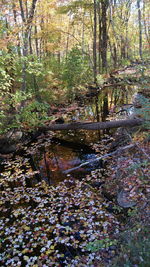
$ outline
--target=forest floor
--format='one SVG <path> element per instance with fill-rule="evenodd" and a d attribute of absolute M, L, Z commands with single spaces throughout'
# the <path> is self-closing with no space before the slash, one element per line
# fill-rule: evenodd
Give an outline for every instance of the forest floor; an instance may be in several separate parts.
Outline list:
<path fill-rule="evenodd" d="M 149 141 L 147 124 L 144 129 L 140 128 L 134 134 L 127 130 L 117 131 L 113 138 L 105 134 L 101 141 L 92 145 L 100 157 L 101 156 L 110 153 L 119 147 L 126 147 L 127 149 L 118 151 L 118 152 L 107 157 L 104 163 L 104 168 L 96 169 L 82 179 L 78 179 L 68 178 L 59 184 L 49 186 L 44 180 L 36 183 L 32 182 L 38 173 L 32 170 L 30 164 L 28 157 L 28 153 L 34 153 L 44 144 L 48 146 L 53 135 L 51 132 L 46 134 L 43 141 L 43 136 L 39 137 L 37 141 L 26 148 L 26 157 L 19 155 L 9 156 L 2 162 L 1 166 L 3 169 L 0 175 L 0 187 L 1 191 L 0 208 L 0 266 L 29 266 L 40 267 L 54 266 L 65 267 L 90 266 L 88 267 L 111 266 L 117 267 L 126 266 L 149 266 L 149 257 L 150 239 L 148 235 L 149 217 L 149 195 L 150 191 L 149 182 Z M 142 91 L 149 99 L 149 79 Z M 133 74 L 133 70 L 127 69 L 128 73 Z M 117 75 L 117 79 L 121 79 Z"/>

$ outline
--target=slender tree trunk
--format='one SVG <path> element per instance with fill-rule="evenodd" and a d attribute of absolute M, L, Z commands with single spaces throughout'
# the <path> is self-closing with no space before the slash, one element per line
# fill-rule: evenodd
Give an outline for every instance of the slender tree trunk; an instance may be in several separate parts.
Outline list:
<path fill-rule="evenodd" d="M 85 12 L 84 10 L 82 17 L 83 15 L 82 20 L 82 55 L 83 59 L 85 55 L 84 51 L 86 50 L 84 49 L 85 43 Z"/>
<path fill-rule="evenodd" d="M 111 41 L 109 37 L 109 44 L 111 55 L 112 61 L 113 59 L 113 63 L 114 69 L 116 67 L 117 63 L 117 52 L 115 43 L 111 44 Z"/>
<path fill-rule="evenodd" d="M 125 43 L 124 36 L 121 36 L 121 59 L 125 59 L 126 58 L 126 54 Z"/>
<path fill-rule="evenodd" d="M 102 15 L 102 51 L 101 55 L 102 59 L 102 67 L 104 73 L 107 69 L 107 43 L 108 39 L 107 32 L 107 12 L 108 4 L 108 0 L 103 0 L 101 1 Z"/>
<path fill-rule="evenodd" d="M 37 27 L 36 24 L 34 29 L 35 37 L 35 46 L 37 58 L 39 55 L 39 48 L 38 44 L 37 31 Z"/>
<path fill-rule="evenodd" d="M 69 44 L 69 40 L 70 36 L 71 35 L 67 34 L 66 47 L 66 60 L 68 56 Z M 70 25 L 70 21 L 69 19 L 68 31 L 69 33 Z"/>
<path fill-rule="evenodd" d="M 25 2 L 26 6 L 25 5 L 26 10 L 26 14 L 25 15 L 23 1 L 21 0 L 19 0 L 19 2 L 21 13 L 22 20 L 24 28 L 23 37 L 23 59 L 22 76 L 22 81 L 23 79 L 21 90 L 24 92 L 26 92 L 27 88 L 26 87 L 26 69 L 27 67 L 26 62 L 26 58 L 28 54 L 28 48 L 30 32 L 34 15 L 35 10 L 36 6 L 36 4 L 38 0 L 32 0 L 31 8 L 30 9 L 29 14 L 28 12 L 27 5 L 27 1 Z"/>
<path fill-rule="evenodd" d="M 96 48 L 97 40 L 97 2 L 98 1 L 94 0 L 94 27 L 93 38 L 94 36 L 93 41 L 93 69 L 94 79 L 94 83 L 97 84 L 97 46 Z"/>
<path fill-rule="evenodd" d="M 140 6 L 141 0 L 137 0 L 138 15 L 139 30 L 139 53 L 141 60 L 142 58 L 142 27 L 141 14 L 141 10 Z"/>
<path fill-rule="evenodd" d="M 16 6 L 14 2 L 13 1 L 13 6 L 12 4 L 13 10 L 14 20 L 16 27 L 18 26 L 17 23 L 17 17 Z M 20 41 L 19 33 L 17 33 L 17 49 L 18 55 L 20 58 L 21 54 Z"/>
<path fill-rule="evenodd" d="M 109 112 L 108 105 L 108 95 L 107 91 L 104 95 L 103 100 L 103 105 L 102 110 L 103 108 L 102 117 L 102 121 L 105 121 L 107 116 L 108 116 Z"/>
<path fill-rule="evenodd" d="M 98 17 L 99 31 L 99 35 L 98 33 L 99 39 L 99 44 L 98 59 L 98 70 L 100 74 L 101 70 L 101 35 L 102 31 L 101 22 L 101 5 L 99 0 L 98 4 L 98 8 L 97 9 L 98 13 Z"/>
<path fill-rule="evenodd" d="M 125 52 L 127 60 L 129 57 L 129 47 L 128 34 L 128 18 L 126 21 L 126 35 L 125 48 L 126 51 Z"/>
<path fill-rule="evenodd" d="M 29 39 L 29 47 L 30 55 L 34 54 L 33 53 L 32 42 L 31 34 L 32 36 L 31 30 L 30 28 Z"/>
<path fill-rule="evenodd" d="M 115 42 L 113 45 L 114 55 L 114 67 L 117 67 L 117 50 Z"/>
<path fill-rule="evenodd" d="M 143 0 L 143 16 L 144 20 L 143 18 L 144 24 L 144 28 L 145 36 L 147 40 L 147 43 L 146 48 L 147 46 L 150 51 L 150 12 L 148 16 L 148 21 L 145 16 L 146 14 L 146 2 L 147 1 Z"/>

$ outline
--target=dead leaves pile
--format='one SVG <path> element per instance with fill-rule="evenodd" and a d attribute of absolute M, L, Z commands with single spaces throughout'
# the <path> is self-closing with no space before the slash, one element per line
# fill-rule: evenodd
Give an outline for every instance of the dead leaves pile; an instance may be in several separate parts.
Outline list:
<path fill-rule="evenodd" d="M 48 186 L 45 181 L 37 182 L 32 184 L 28 187 L 27 179 L 33 179 L 35 174 L 31 172 L 28 160 L 24 160 L 20 157 L 14 161 L 5 162 L 5 171 L 1 173 L 0 182 L 1 191 L 0 196 L 0 266 L 80 266 L 98 266 L 108 262 L 116 253 L 114 246 L 104 247 L 97 251 L 92 252 L 87 249 L 88 244 L 97 240 L 113 239 L 119 231 L 120 226 L 118 220 L 110 213 L 106 209 L 109 204 L 101 196 L 100 187 L 96 192 L 92 185 L 93 181 L 99 183 L 98 175 L 94 174 L 88 176 L 81 181 L 72 179 L 63 181 L 56 186 Z M 26 163 L 27 169 L 26 174 L 21 166 Z"/>

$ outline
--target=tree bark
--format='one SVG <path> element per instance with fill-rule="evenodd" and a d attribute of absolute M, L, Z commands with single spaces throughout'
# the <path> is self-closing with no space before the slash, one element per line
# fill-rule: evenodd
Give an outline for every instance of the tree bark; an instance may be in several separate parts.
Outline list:
<path fill-rule="evenodd" d="M 146 2 L 147 1 L 143 0 L 143 16 L 144 28 L 145 36 L 147 40 L 147 44 L 146 46 L 150 51 L 150 24 L 148 20 L 147 22 L 146 15 Z"/>
<path fill-rule="evenodd" d="M 97 84 L 97 46 L 96 48 L 97 40 L 97 2 L 98 1 L 94 0 L 94 25 L 93 38 L 94 36 L 93 41 L 93 69 L 94 79 L 94 83 Z"/>
<path fill-rule="evenodd" d="M 28 54 L 28 48 L 30 33 L 31 28 L 35 10 L 36 6 L 36 4 L 38 0 L 32 0 L 31 9 L 30 7 L 29 15 L 28 12 L 27 12 L 26 16 L 24 10 L 23 1 L 21 0 L 19 0 L 19 3 L 21 12 L 21 16 L 24 27 L 23 38 L 23 55 L 24 57 L 22 71 L 22 79 L 23 79 L 21 91 L 26 92 L 26 67 L 27 69 L 26 62 L 26 58 Z"/>
<path fill-rule="evenodd" d="M 143 122 L 143 120 L 139 119 L 128 119 L 126 120 L 111 121 L 101 122 L 92 122 L 86 123 L 82 122 L 63 124 L 52 124 L 49 126 L 47 126 L 39 127 L 39 131 L 43 132 L 46 131 L 52 131 L 69 130 L 75 130 L 79 129 L 92 130 L 100 130 L 113 128 L 126 127 L 131 127 L 141 125 Z"/>
<path fill-rule="evenodd" d="M 108 0 L 103 0 L 101 1 L 102 15 L 102 48 L 101 52 L 102 62 L 102 67 L 104 73 L 107 69 L 107 43 L 108 39 L 107 32 L 107 9 L 109 4 Z"/>
<path fill-rule="evenodd" d="M 99 50 L 98 53 L 98 70 L 100 75 L 101 69 L 101 35 L 102 31 L 101 18 L 101 4 L 102 3 L 98 2 L 98 9 L 97 7 L 98 15 L 98 27 L 99 25 L 98 29 L 99 27 L 98 32 L 99 30 L 98 36 L 99 42 L 98 47 L 99 45 L 98 50 Z"/>
<path fill-rule="evenodd" d="M 137 0 L 138 15 L 139 30 L 139 53 L 141 60 L 142 58 L 142 30 L 141 15 L 141 11 L 140 6 L 141 0 Z"/>

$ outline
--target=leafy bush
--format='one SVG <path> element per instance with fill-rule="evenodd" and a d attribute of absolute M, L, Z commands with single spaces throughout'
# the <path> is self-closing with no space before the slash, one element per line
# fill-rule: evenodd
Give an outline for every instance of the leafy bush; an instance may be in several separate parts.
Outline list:
<path fill-rule="evenodd" d="M 134 112 L 135 112 L 136 115 L 144 119 L 145 121 L 144 120 L 144 125 L 145 129 L 149 129 L 148 130 L 150 129 L 150 124 L 149 120 L 150 114 L 150 102 L 149 98 L 146 97 L 141 94 L 139 94 L 138 93 L 137 98 L 139 105 L 141 105 L 141 108 L 135 108 Z"/>
<path fill-rule="evenodd" d="M 107 248 L 113 245 L 116 245 L 117 241 L 115 240 L 111 240 L 108 238 L 107 238 L 100 240 L 96 240 L 92 242 L 89 242 L 86 247 L 87 250 L 93 252 L 99 251 L 99 250 L 103 248 Z"/>
<path fill-rule="evenodd" d="M 7 70 L 6 62 L 10 60 L 11 56 L 11 55 L 3 53 L 0 56 L 0 97 L 4 95 L 10 90 L 11 84 L 12 81 L 10 76 Z"/>
<path fill-rule="evenodd" d="M 72 99 L 76 94 L 76 90 L 77 86 L 83 83 L 87 82 L 87 81 L 90 77 L 90 69 L 88 63 L 88 59 L 85 55 L 83 59 L 83 57 L 82 53 L 80 49 L 76 47 L 74 47 L 70 52 L 67 58 L 64 63 L 64 66 L 62 75 L 62 79 L 64 83 L 64 85 L 68 90 L 68 95 L 71 95 Z"/>
<path fill-rule="evenodd" d="M 148 267 L 150 262 L 150 252 L 149 254 L 150 248 L 150 236 L 148 235 L 149 231 L 147 227 L 143 227 L 143 228 L 137 231 L 130 231 L 130 233 L 124 233 L 122 242 L 120 254 L 118 258 L 117 258 L 112 266 L 113 267 L 121 267 L 119 266 L 126 267 L 131 267 L 135 266 L 140 267 Z"/>
<path fill-rule="evenodd" d="M 25 126 L 30 128 L 42 125 L 45 120 L 48 119 L 47 113 L 49 106 L 48 104 L 42 103 L 37 102 L 39 101 L 35 101 L 30 103 L 25 107 L 24 107 L 20 115 L 21 123 Z"/>

